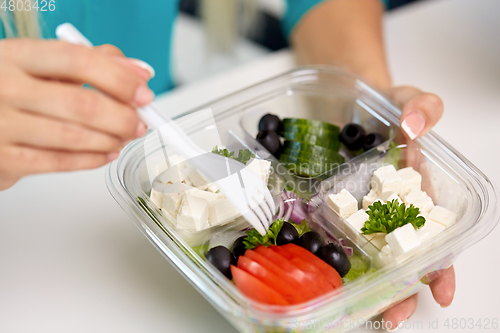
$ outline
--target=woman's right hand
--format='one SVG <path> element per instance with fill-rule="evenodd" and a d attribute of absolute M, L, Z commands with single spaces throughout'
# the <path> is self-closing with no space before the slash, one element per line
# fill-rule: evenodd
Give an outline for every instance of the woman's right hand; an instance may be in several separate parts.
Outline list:
<path fill-rule="evenodd" d="M 104 165 L 117 157 L 120 150 L 127 142 L 145 134 L 147 128 L 139 120 L 135 107 L 149 104 L 155 96 L 147 86 L 150 75 L 147 71 L 136 65 L 136 61 L 125 58 L 117 48 L 110 46 L 91 48 L 53 40 L 6 39 L 0 41 L 0 191 L 9 188 L 25 175 L 50 172 L 67 171 L 95 168 Z M 88 84 L 96 89 L 85 88 L 83 84 Z"/>

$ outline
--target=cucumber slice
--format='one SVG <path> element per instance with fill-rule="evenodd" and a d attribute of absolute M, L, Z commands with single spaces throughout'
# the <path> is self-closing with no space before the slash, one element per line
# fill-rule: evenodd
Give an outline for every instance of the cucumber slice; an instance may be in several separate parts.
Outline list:
<path fill-rule="evenodd" d="M 329 137 L 311 134 L 304 133 L 288 132 L 284 132 L 282 136 L 286 139 L 289 140 L 297 141 L 323 147 L 333 150 L 338 151 L 340 148 L 340 143 L 337 139 L 333 139 Z"/>
<path fill-rule="evenodd" d="M 308 119 L 294 118 L 284 118 L 282 121 L 284 127 L 288 126 L 289 125 L 304 125 L 312 127 L 322 127 L 334 133 L 340 133 L 340 131 L 339 127 L 332 124 L 317 120 Z"/>
<path fill-rule="evenodd" d="M 280 157 L 280 162 L 287 165 L 293 165 L 299 168 L 302 175 L 304 170 L 309 170 L 306 172 L 310 175 L 314 174 L 318 175 L 326 172 L 334 167 L 338 166 L 339 164 L 343 163 L 343 156 L 338 157 L 342 158 L 337 161 L 325 161 L 321 162 L 290 155 L 282 154 Z"/>
<path fill-rule="evenodd" d="M 308 151 L 288 149 L 285 149 L 282 154 L 294 157 L 302 158 L 311 161 L 322 163 L 322 162 L 329 163 L 344 163 L 344 158 L 336 152 L 329 150 L 329 154 L 314 154 Z"/>
<path fill-rule="evenodd" d="M 339 131 L 332 131 L 330 128 L 326 127 L 320 127 L 312 126 L 297 124 L 288 124 L 283 126 L 283 132 L 292 132 L 310 134 L 325 136 L 339 140 Z"/>
<path fill-rule="evenodd" d="M 284 143 L 284 149 L 297 150 L 301 151 L 308 152 L 315 155 L 332 155 L 332 153 L 336 153 L 340 149 L 341 145 L 339 142 L 338 149 L 331 149 L 324 147 L 306 143 L 297 141 L 286 140 Z"/>

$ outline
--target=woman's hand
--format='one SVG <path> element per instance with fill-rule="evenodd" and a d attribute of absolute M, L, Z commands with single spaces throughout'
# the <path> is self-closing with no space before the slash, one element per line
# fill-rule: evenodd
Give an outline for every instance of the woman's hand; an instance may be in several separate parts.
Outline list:
<path fill-rule="evenodd" d="M 148 71 L 138 66 L 136 61 L 125 58 L 117 48 L 108 45 L 92 49 L 63 42 L 22 39 L 6 39 L 0 41 L 0 191 L 10 187 L 25 175 L 49 172 L 78 170 L 99 167 L 116 158 L 122 147 L 129 141 L 145 134 L 147 128 L 138 118 L 135 107 L 149 104 L 155 97 L 146 84 L 151 75 Z M 84 88 L 83 84 L 88 84 L 96 89 Z"/>

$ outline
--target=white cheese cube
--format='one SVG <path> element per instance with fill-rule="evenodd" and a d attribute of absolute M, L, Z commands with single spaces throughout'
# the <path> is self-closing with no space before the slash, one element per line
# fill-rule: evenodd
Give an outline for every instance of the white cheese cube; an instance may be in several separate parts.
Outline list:
<path fill-rule="evenodd" d="M 172 215 L 177 216 L 178 211 L 181 204 L 182 198 L 187 190 L 192 189 L 192 187 L 186 184 L 180 183 L 173 184 L 169 184 L 164 186 L 162 190 L 163 196 L 162 207 Z"/>
<path fill-rule="evenodd" d="M 376 191 L 372 189 L 371 189 L 368 194 L 363 197 L 362 202 L 363 209 L 366 210 L 368 209 L 368 206 L 372 205 L 375 200 L 377 199 L 378 195 Z"/>
<path fill-rule="evenodd" d="M 412 191 L 422 190 L 421 189 L 422 176 L 416 171 L 411 167 L 407 167 L 397 171 L 400 176 L 401 176 L 402 180 L 401 189 L 399 194 L 402 198 Z"/>
<path fill-rule="evenodd" d="M 208 201 L 206 202 L 211 202 L 218 199 L 219 198 L 218 194 L 213 193 L 208 191 L 203 191 L 197 188 L 193 188 L 186 191 L 187 194 L 201 198 L 202 198 Z"/>
<path fill-rule="evenodd" d="M 397 172 L 393 165 L 389 165 L 380 168 L 375 171 L 373 175 L 370 183 L 373 190 L 374 190 L 379 194 L 386 192 L 394 192 L 399 195 L 401 189 L 402 179 L 400 175 Z"/>
<path fill-rule="evenodd" d="M 180 206 L 177 217 L 177 227 L 182 229 L 199 231 L 205 229 L 209 227 L 208 220 L 209 210 L 209 206 L 207 200 L 194 196 L 187 194 L 183 196 L 181 205 Z"/>
<path fill-rule="evenodd" d="M 428 219 L 432 220 L 446 227 L 447 227 L 453 224 L 456 220 L 456 214 L 453 212 L 441 206 L 436 206 L 429 212 L 428 217 Z"/>
<path fill-rule="evenodd" d="M 392 252 L 389 245 L 384 245 L 381 250 L 378 254 L 380 259 L 386 264 L 390 264 L 392 261 Z"/>
<path fill-rule="evenodd" d="M 197 170 L 192 170 L 190 174 L 188 175 L 188 179 L 191 183 L 193 186 L 198 187 L 207 184 L 209 180 L 208 179 L 203 173 Z"/>
<path fill-rule="evenodd" d="M 159 208 L 163 207 L 162 206 L 163 200 L 163 191 L 166 185 L 159 182 L 153 184 L 153 186 L 151 190 L 150 198 L 155 205 Z"/>
<path fill-rule="evenodd" d="M 212 226 L 223 224 L 228 222 L 234 219 L 240 215 L 239 212 L 229 200 L 225 198 L 220 198 L 216 200 L 209 203 L 209 225 Z"/>
<path fill-rule="evenodd" d="M 380 250 L 385 246 L 387 245 L 387 241 L 385 239 L 386 234 L 384 233 L 377 233 L 372 235 L 374 235 L 374 236 L 370 241 L 374 246 Z"/>
<path fill-rule="evenodd" d="M 387 243 L 386 245 L 382 247 L 381 252 L 387 255 L 391 255 L 392 253 L 392 251 L 389 245 Z"/>
<path fill-rule="evenodd" d="M 415 191 L 411 191 L 408 195 L 404 197 L 404 202 L 409 205 L 409 204 L 413 204 L 415 207 L 419 208 L 420 212 L 424 213 L 428 213 L 434 206 L 432 199 L 426 193 L 426 192 L 419 190 Z"/>
<path fill-rule="evenodd" d="M 403 226 L 398 228 L 397 228 L 392 232 L 386 235 L 385 239 L 392 251 L 395 256 L 398 256 L 411 250 L 417 247 L 421 244 L 416 232 L 412 224 L 407 224 Z"/>
<path fill-rule="evenodd" d="M 218 187 L 214 184 L 216 183 L 210 183 L 212 184 L 208 184 L 207 190 L 213 193 L 217 193 L 219 191 Z"/>
<path fill-rule="evenodd" d="M 175 183 L 180 182 L 184 179 L 178 167 L 176 166 L 172 166 L 164 171 L 158 175 L 157 180 L 158 181 L 164 184 L 171 184 Z"/>
<path fill-rule="evenodd" d="M 426 219 L 424 226 L 420 228 L 416 231 L 420 241 L 422 243 L 428 239 L 432 238 L 433 237 L 444 230 L 445 228 L 446 227 L 430 219 Z"/>
<path fill-rule="evenodd" d="M 364 225 L 367 220 L 368 222 L 369 217 L 367 213 L 364 210 L 360 209 L 355 213 L 348 217 L 346 220 L 353 228 L 359 232 L 361 232 L 361 229 Z"/>
<path fill-rule="evenodd" d="M 183 169 L 180 169 L 180 173 L 182 181 L 191 186 L 193 185 L 189 178 L 190 174 L 194 171 L 194 168 L 189 166 L 187 166 Z"/>
<path fill-rule="evenodd" d="M 174 216 L 167 211 L 166 209 L 162 208 L 161 207 L 161 211 L 163 214 L 167 219 L 170 222 L 175 226 L 177 225 L 177 221 L 176 216 Z"/>
<path fill-rule="evenodd" d="M 383 192 L 379 197 L 379 199 L 383 202 L 389 202 L 393 200 L 397 200 L 399 203 L 399 204 L 403 203 L 403 200 L 394 192 Z"/>
<path fill-rule="evenodd" d="M 249 168 L 259 176 L 261 177 L 263 181 L 267 184 L 270 173 L 271 166 L 271 162 L 266 160 L 254 158 L 252 161 L 247 164 L 248 169 Z"/>
<path fill-rule="evenodd" d="M 358 209 L 358 202 L 347 190 L 343 189 L 337 194 L 330 194 L 328 198 L 328 205 L 341 217 L 345 219 L 356 212 Z"/>
<path fill-rule="evenodd" d="M 174 154 L 168 156 L 168 161 L 171 167 L 172 166 L 177 166 L 179 170 L 186 168 L 185 158 L 184 157 L 179 155 Z"/>

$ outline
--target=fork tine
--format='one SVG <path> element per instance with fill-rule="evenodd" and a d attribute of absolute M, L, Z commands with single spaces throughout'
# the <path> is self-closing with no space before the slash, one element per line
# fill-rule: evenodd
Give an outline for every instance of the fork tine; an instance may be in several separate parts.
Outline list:
<path fill-rule="evenodd" d="M 247 220 L 261 235 L 265 235 L 267 231 L 264 227 L 259 219 L 256 215 L 252 210 L 248 210 L 245 214 L 242 215 L 246 221 Z"/>
<path fill-rule="evenodd" d="M 260 207 L 265 214 L 266 215 L 266 219 L 262 221 L 266 229 L 269 228 L 269 227 L 272 222 L 272 215 L 270 208 L 269 208 L 267 203 L 264 199 L 260 193 L 254 193 L 253 199 L 257 202 L 258 202 Z"/>
<path fill-rule="evenodd" d="M 263 194 L 266 202 L 271 211 L 271 215 L 274 215 L 276 212 L 276 208 L 274 200 L 267 186 L 264 189 Z"/>
<path fill-rule="evenodd" d="M 268 230 L 269 226 L 268 224 L 268 220 L 260 205 L 258 200 L 257 200 L 254 192 L 254 196 L 250 197 L 250 207 L 253 211 L 258 217 L 262 225 L 266 231 Z M 258 194 L 257 197 L 260 201 L 264 200 L 262 198 L 258 198 Z"/>

